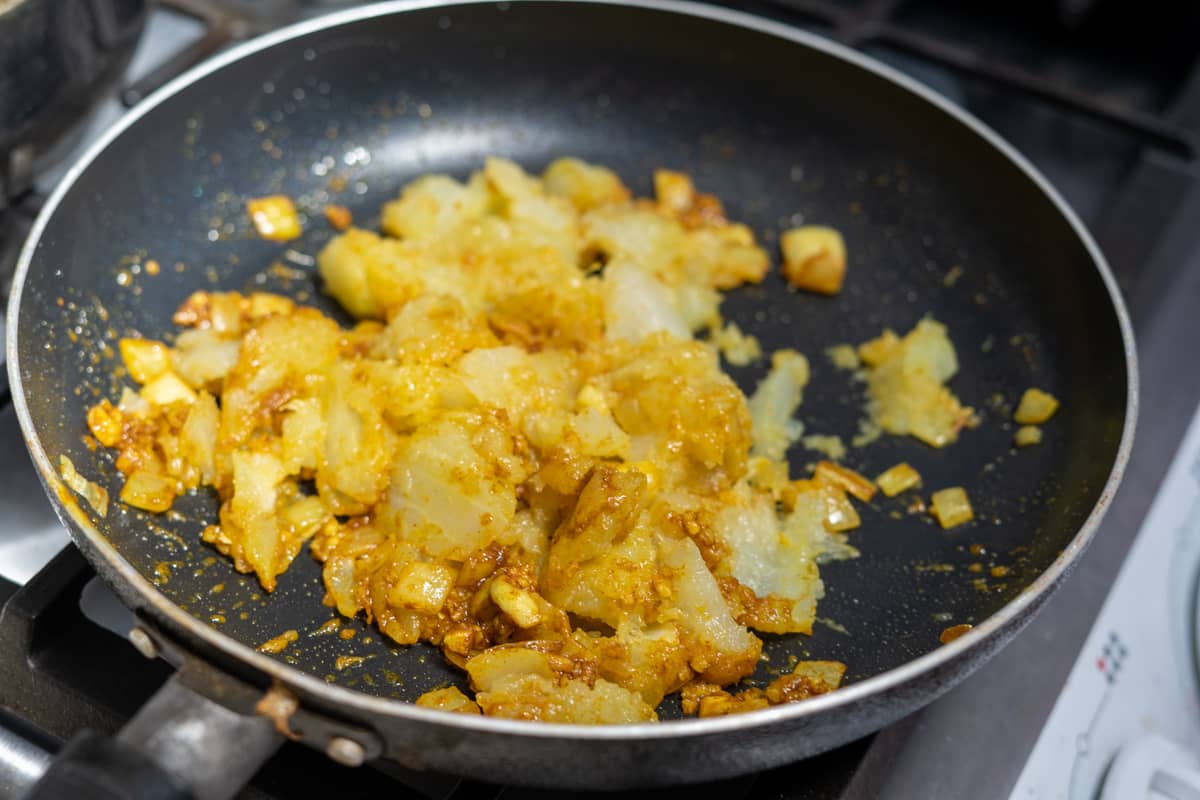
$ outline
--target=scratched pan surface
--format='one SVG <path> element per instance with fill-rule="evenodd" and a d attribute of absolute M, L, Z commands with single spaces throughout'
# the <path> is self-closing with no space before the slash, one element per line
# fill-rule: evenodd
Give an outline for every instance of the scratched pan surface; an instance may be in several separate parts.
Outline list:
<path fill-rule="evenodd" d="M 319 211 L 327 202 L 347 205 L 360 225 L 374 226 L 379 206 L 416 175 L 437 170 L 464 177 L 490 154 L 505 155 L 536 171 L 557 155 L 571 154 L 611 166 L 642 195 L 656 166 L 691 172 L 700 188 L 722 197 L 731 218 L 751 224 L 774 257 L 779 231 L 800 221 L 836 226 L 849 244 L 847 288 L 834 299 L 791 293 L 773 272 L 762 285 L 730 293 L 723 311 L 770 350 L 787 346 L 808 353 L 814 373 L 800 413 L 809 432 L 854 437 L 862 413 L 863 389 L 822 355 L 831 344 L 866 341 L 887 326 L 903 332 L 928 313 L 948 326 L 962 366 L 951 387 L 983 420 L 943 452 L 894 436 L 849 452 L 845 462 L 871 476 L 903 460 L 921 471 L 928 489 L 965 485 L 976 507 L 976 521 L 948 532 L 905 509 L 910 497 L 877 500 L 862 509 L 863 528 L 850 536 L 862 557 L 822 568 L 827 588 L 813 637 L 769 637 L 762 677 L 792 656 L 844 660 L 850 682 L 862 682 L 937 649 L 944 627 L 988 620 L 1050 569 L 1033 593 L 1042 594 L 1057 581 L 1128 442 L 1123 440 L 1133 377 L 1122 312 L 1081 232 L 1033 179 L 980 133 L 891 79 L 803 42 L 673 10 L 582 4 L 516 3 L 421 9 L 344 22 L 250 52 L 161 98 L 81 170 L 51 209 L 18 278 L 9 355 L 35 460 L 51 483 L 61 454 L 115 495 L 119 489 L 110 453 L 85 446 L 85 408 L 126 384 L 113 353 L 119 336 L 172 337 L 171 312 L 196 289 L 278 290 L 346 319 L 322 292 L 312 259 L 332 233 Z M 355 636 L 310 635 L 336 615 L 323 604 L 318 564 L 304 551 L 270 596 L 199 540 L 202 527 L 215 519 L 215 498 L 205 492 L 178 500 L 175 513 L 155 517 L 114 504 L 106 518 L 68 508 L 74 534 L 128 602 L 159 618 L 163 598 L 219 633 L 253 647 L 289 629 L 300 638 L 274 658 L 327 681 L 365 693 L 411 701 L 428 688 L 459 679 L 432 649 L 392 647 L 361 621 L 342 622 Z M 284 246 L 256 239 L 244 212 L 245 198 L 278 192 L 292 196 L 307 216 L 303 237 Z M 1010 410 L 1029 385 L 1047 389 L 1063 401 L 1040 446 L 1014 451 Z M 997 646 L 992 629 L 1020 626 L 1002 614 L 960 644 L 959 669 L 939 670 L 934 694 Z M 796 475 L 820 456 L 797 446 L 791 457 Z M 114 552 L 150 582 L 142 585 L 112 567 Z M 763 374 L 762 364 L 734 372 L 746 390 Z"/>

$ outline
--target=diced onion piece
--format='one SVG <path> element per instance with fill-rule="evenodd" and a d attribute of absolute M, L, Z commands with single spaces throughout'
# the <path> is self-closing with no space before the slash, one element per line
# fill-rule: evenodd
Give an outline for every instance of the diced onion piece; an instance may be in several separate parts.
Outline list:
<path fill-rule="evenodd" d="M 629 199 L 629 192 L 616 174 L 604 167 L 592 165 L 575 158 L 560 158 L 551 163 L 542 174 L 542 182 L 547 194 L 565 197 L 581 212 L 603 205 L 622 203 Z"/>
<path fill-rule="evenodd" d="M 537 599 L 533 594 L 516 586 L 501 576 L 491 582 L 489 593 L 493 602 L 521 628 L 530 628 L 541 622 L 542 616 Z"/>
<path fill-rule="evenodd" d="M 661 169 L 655 170 L 653 178 L 656 198 L 661 208 L 676 213 L 681 213 L 690 208 L 693 202 L 695 193 L 693 183 L 690 177 L 683 173 Z"/>
<path fill-rule="evenodd" d="M 1038 444 L 1042 441 L 1043 435 L 1042 429 L 1034 425 L 1024 425 L 1017 430 L 1013 440 L 1017 446 L 1022 447 Z"/>
<path fill-rule="evenodd" d="M 437 614 L 441 610 L 447 596 L 455 581 L 456 575 L 449 567 L 437 564 L 413 561 L 402 566 L 397 582 L 391 587 L 388 596 L 389 603 L 393 606 L 430 614 Z"/>
<path fill-rule="evenodd" d="M 88 409 L 86 418 L 89 428 L 98 441 L 106 447 L 115 447 L 120 440 L 123 423 L 123 415 L 119 408 L 114 407 L 110 401 L 106 399 Z"/>
<path fill-rule="evenodd" d="M 682 687 L 681 700 L 682 710 L 685 715 L 692 715 L 698 712 L 700 703 L 705 697 L 723 694 L 728 694 L 715 684 L 695 680 Z"/>
<path fill-rule="evenodd" d="M 797 663 L 792 673 L 781 676 L 770 683 L 765 690 L 766 699 L 773 705 L 797 701 L 833 691 L 839 687 L 846 670 L 846 665 L 836 661 L 802 661 Z"/>
<path fill-rule="evenodd" d="M 862 363 L 868 366 L 874 366 L 878 365 L 888 358 L 895 350 L 901 346 L 901 340 L 896 333 L 888 329 L 878 337 L 862 344 L 858 347 L 857 354 Z"/>
<path fill-rule="evenodd" d="M 272 316 L 292 314 L 296 309 L 295 303 L 288 297 L 267 292 L 253 292 L 247 298 L 242 310 L 252 321 Z"/>
<path fill-rule="evenodd" d="M 104 488 L 93 482 L 89 481 L 77 472 L 71 460 L 66 455 L 60 455 L 59 464 L 64 483 L 84 498 L 100 517 L 106 516 L 108 505 L 108 493 Z"/>
<path fill-rule="evenodd" d="M 176 482 L 168 476 L 146 470 L 138 469 L 129 475 L 120 493 L 121 501 L 131 506 L 155 513 L 160 513 L 169 510 L 176 496 Z"/>
<path fill-rule="evenodd" d="M 876 478 L 876 483 L 886 496 L 891 497 L 909 489 L 917 487 L 921 484 L 921 475 L 907 463 L 903 462 L 890 468 Z"/>
<path fill-rule="evenodd" d="M 826 516 L 824 520 L 824 527 L 831 532 L 843 532 L 857 528 L 861 525 L 861 520 L 855 508 L 841 488 L 834 486 L 827 486 L 823 492 L 826 510 Z"/>
<path fill-rule="evenodd" d="M 829 461 L 819 461 L 814 471 L 814 477 L 837 486 L 861 501 L 868 502 L 872 499 L 876 491 L 875 485 L 868 479 L 856 471 L 833 463 Z"/>
<path fill-rule="evenodd" d="M 824 226 L 803 226 L 786 231 L 780 239 L 783 258 L 782 274 L 794 288 L 826 294 L 836 294 L 841 290 L 846 272 L 846 250 L 844 240 L 838 231 Z"/>
<path fill-rule="evenodd" d="M 482 713 L 477 704 L 456 687 L 450 686 L 425 692 L 416 701 L 416 705 L 427 708 L 432 708 L 444 711 L 478 715 Z"/>
<path fill-rule="evenodd" d="M 236 367 L 241 342 L 222 335 L 214 328 L 184 330 L 177 339 L 171 357 L 173 371 L 192 387 L 203 387 L 211 384 L 217 385 Z"/>
<path fill-rule="evenodd" d="M 1030 388 L 1025 391 L 1014 414 L 1014 420 L 1023 425 L 1032 425 L 1044 423 L 1056 412 L 1059 406 L 1059 401 L 1052 395 L 1036 388 Z"/>
<path fill-rule="evenodd" d="M 664 331 L 678 339 L 690 339 L 691 332 L 675 304 L 674 296 L 670 289 L 652 274 L 630 261 L 613 261 L 607 265 L 603 276 L 606 335 L 609 339 L 623 339 L 634 342 L 639 342 L 659 331 Z"/>
<path fill-rule="evenodd" d="M 931 512 L 943 528 L 948 529 L 969 521 L 975 517 L 966 492 L 962 487 L 951 487 L 933 493 L 931 503 Z"/>
<path fill-rule="evenodd" d="M 553 676 L 546 654 L 528 648 L 514 645 L 502 645 L 493 647 L 474 656 L 466 663 L 466 670 L 470 678 L 472 687 L 479 692 L 489 691 L 515 676 L 534 675 L 549 678 Z"/>
<path fill-rule="evenodd" d="M 123 338 L 119 341 L 119 349 L 124 363 L 132 379 L 140 384 L 144 384 L 162 374 L 170 369 L 170 356 L 168 348 L 161 342 L 145 339 Z"/>
<path fill-rule="evenodd" d="M 762 455 L 778 460 L 783 458 L 787 450 L 803 433 L 803 424 L 792 417 L 802 400 L 802 393 L 809 380 L 809 366 L 806 358 L 795 350 L 786 349 L 777 351 L 772 355 L 772 367 L 747 402 L 753 422 L 752 430 L 754 455 Z"/>
<path fill-rule="evenodd" d="M 293 201 L 285 195 L 273 195 L 247 201 L 247 210 L 258 233 L 262 238 L 275 241 L 288 241 L 301 235 L 302 229 Z"/>
<path fill-rule="evenodd" d="M 768 699 L 758 690 L 748 690 L 735 695 L 722 691 L 704 696 L 699 701 L 699 716 L 703 718 L 748 712 L 766 708 L 770 705 Z"/>
<path fill-rule="evenodd" d="M 163 406 L 180 401 L 191 403 L 196 400 L 196 394 L 185 382 L 172 372 L 167 372 L 152 380 L 143 387 L 140 394 L 143 399 L 155 405 Z"/>

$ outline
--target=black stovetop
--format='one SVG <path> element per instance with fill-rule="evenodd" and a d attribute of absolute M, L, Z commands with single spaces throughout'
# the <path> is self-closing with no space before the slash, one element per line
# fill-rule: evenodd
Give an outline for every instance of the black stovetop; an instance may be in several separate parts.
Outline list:
<path fill-rule="evenodd" d="M 1054 657 L 1039 651 L 1043 718 L 1074 657 L 1071 635 L 1081 641 L 1166 466 L 1182 426 L 1200 398 L 1200 371 L 1177 369 L 1173 355 L 1179 343 L 1200 340 L 1200 240 L 1194 220 L 1200 220 L 1200 66 L 1192 34 L 1200 28 L 1200 5 L 1104 0 L 978 2 L 966 5 L 921 0 L 774 0 L 727 4 L 799 25 L 861 49 L 924 81 L 980 117 L 1031 159 L 1061 191 L 1100 241 L 1128 300 L 1139 338 L 1145 414 L 1157 422 L 1150 430 L 1143 426 L 1126 483 L 1099 538 L 1078 572 L 1027 633 L 968 684 L 978 684 L 1032 656 L 1029 641 L 1049 629 L 1065 644 Z M 51 749 L 82 727 L 115 730 L 167 678 L 166 663 L 147 661 L 118 637 L 81 613 L 78 597 L 94 575 L 77 551 L 68 547 L 26 586 L 0 585 L 0 599 L 8 599 L 0 623 L 0 707 L 0 722 L 13 724 Z M 906 741 L 927 746 L 941 735 L 926 722 L 948 714 L 966 687 L 896 729 L 799 764 L 686 791 L 692 798 L 827 798 L 876 796 Z M 490 785 L 444 776 L 343 768 L 290 743 L 261 772 L 245 797 L 300 797 L 326 787 L 357 796 L 452 798 L 550 798 L 559 793 Z M 1016 765 L 928 763 L 929 768 L 974 772 L 977 796 L 1007 796 Z M 0 253 L 7 242 L 0 224 Z"/>

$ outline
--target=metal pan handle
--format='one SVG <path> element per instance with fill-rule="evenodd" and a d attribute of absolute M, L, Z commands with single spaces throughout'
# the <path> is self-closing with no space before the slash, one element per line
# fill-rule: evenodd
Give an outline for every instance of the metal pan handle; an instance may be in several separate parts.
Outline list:
<path fill-rule="evenodd" d="M 70 741 L 27 795 L 28 800 L 77 800 L 82 797 L 116 800 L 225 800 L 235 795 L 285 740 L 266 717 L 238 713 L 190 689 L 178 671 L 112 739 L 93 731 L 84 731 Z"/>

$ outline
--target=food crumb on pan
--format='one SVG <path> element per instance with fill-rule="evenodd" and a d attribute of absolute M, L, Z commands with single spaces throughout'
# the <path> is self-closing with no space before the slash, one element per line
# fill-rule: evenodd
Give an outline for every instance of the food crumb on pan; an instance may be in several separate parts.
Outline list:
<path fill-rule="evenodd" d="M 826 226 L 808 225 L 787 230 L 779 237 L 783 260 L 781 271 L 786 281 L 795 288 L 807 291 L 830 295 L 841 292 L 847 269 L 846 245 L 843 238 L 837 230 Z"/>
<path fill-rule="evenodd" d="M 953 287 L 964 274 L 963 268 L 959 265 L 953 265 L 943 277 L 942 282 L 947 287 Z"/>
<path fill-rule="evenodd" d="M 324 207 L 324 214 L 326 219 L 335 230 L 342 231 L 350 227 L 352 223 L 352 215 L 349 209 L 342 205 L 331 204 Z"/>
<path fill-rule="evenodd" d="M 950 487 L 933 493 L 930 506 L 930 512 L 943 528 L 948 529 L 965 523 L 974 518 L 974 513 L 965 489 L 961 487 Z"/>
<path fill-rule="evenodd" d="M 819 434 L 802 435 L 801 442 L 805 448 L 822 454 L 834 461 L 840 461 L 847 454 L 847 448 L 841 437 L 836 435 Z"/>
<path fill-rule="evenodd" d="M 1036 425 L 1044 423 L 1052 417 L 1059 407 L 1059 401 L 1052 395 L 1037 388 L 1029 388 L 1024 393 L 1013 416 L 1014 421 L 1023 425 Z"/>
<path fill-rule="evenodd" d="M 758 339 L 752 335 L 744 333 L 735 322 L 729 322 L 724 326 L 713 332 L 710 340 L 718 349 L 727 362 L 735 366 L 746 366 L 762 358 L 762 350 Z"/>
<path fill-rule="evenodd" d="M 302 232 L 299 216 L 291 198 L 285 195 L 272 195 L 248 200 L 246 204 L 247 211 L 256 230 L 261 238 L 276 241 L 288 241 L 299 237 Z"/>
<path fill-rule="evenodd" d="M 875 482 L 886 497 L 893 497 L 909 489 L 920 487 L 922 479 L 918 471 L 904 461 L 890 468 L 875 478 Z"/>
<path fill-rule="evenodd" d="M 946 327 L 927 316 L 902 338 L 889 329 L 880 336 L 859 346 L 858 355 L 866 366 L 872 416 L 886 432 L 898 435 L 909 434 L 934 447 L 943 447 L 955 441 L 963 428 L 977 426 L 978 420 L 972 408 L 963 405 L 945 384 L 957 373 L 959 366 L 954 347 L 948 336 Z"/>
<path fill-rule="evenodd" d="M 1023 425 L 1018 429 L 1014 435 L 1014 443 L 1019 447 L 1025 447 L 1038 444 L 1043 440 L 1043 432 L 1041 428 L 1035 425 Z"/>
<path fill-rule="evenodd" d="M 85 499 L 97 514 L 101 517 L 107 516 L 109 497 L 107 490 L 96 483 L 88 480 L 77 472 L 73 463 L 66 455 L 60 455 L 59 459 L 60 473 L 65 484 Z"/>
<path fill-rule="evenodd" d="M 830 347 L 826 349 L 826 354 L 833 365 L 839 369 L 848 370 L 857 370 L 861 365 L 857 350 L 852 344 L 842 343 Z"/>

